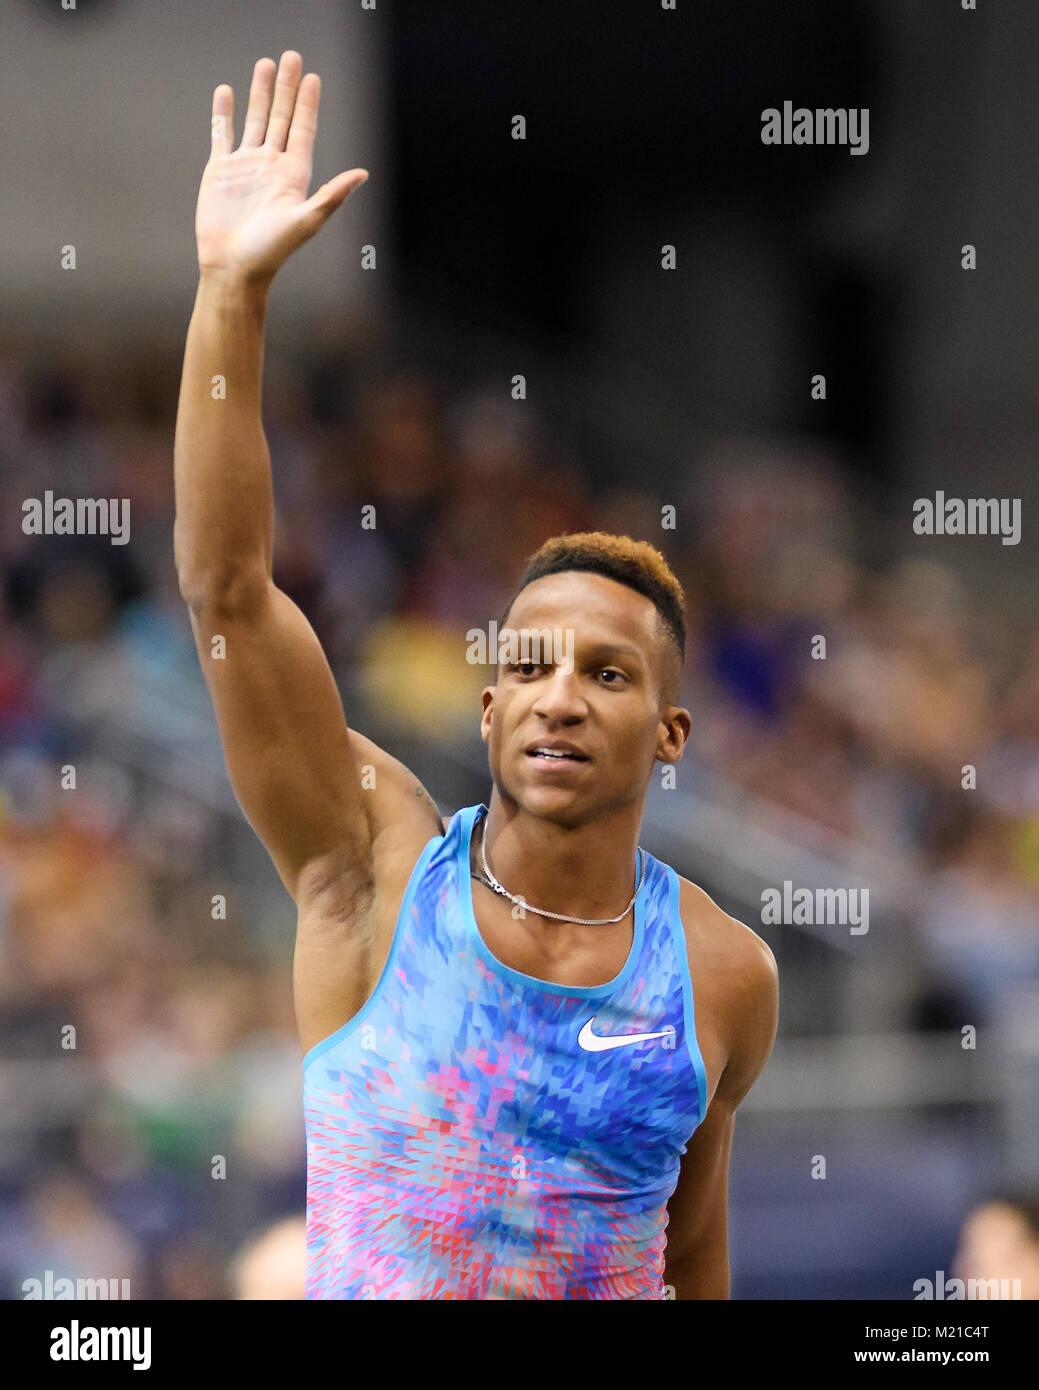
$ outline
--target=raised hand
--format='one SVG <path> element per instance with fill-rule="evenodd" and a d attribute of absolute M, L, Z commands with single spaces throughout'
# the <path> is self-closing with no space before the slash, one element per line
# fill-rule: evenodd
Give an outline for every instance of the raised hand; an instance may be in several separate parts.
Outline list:
<path fill-rule="evenodd" d="M 233 151 L 233 89 L 223 83 L 213 93 L 211 154 L 201 180 L 196 215 L 196 236 L 201 273 L 225 273 L 258 282 L 268 282 L 291 253 L 312 236 L 346 197 L 369 177 L 361 167 L 340 173 L 307 198 L 320 99 L 320 78 L 314 72 L 302 77 L 302 60 L 298 51 L 286 50 L 276 68 L 271 58 L 262 58 L 255 64 L 241 144 Z"/>

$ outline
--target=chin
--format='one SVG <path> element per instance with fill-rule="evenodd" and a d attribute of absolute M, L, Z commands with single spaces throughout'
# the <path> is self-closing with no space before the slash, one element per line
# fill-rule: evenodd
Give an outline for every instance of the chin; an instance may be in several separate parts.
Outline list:
<path fill-rule="evenodd" d="M 565 824 L 575 824 L 595 818 L 596 806 L 594 795 L 588 787 L 578 788 L 566 785 L 534 784 L 524 780 L 510 790 L 509 797 L 520 809 L 532 816 Z"/>

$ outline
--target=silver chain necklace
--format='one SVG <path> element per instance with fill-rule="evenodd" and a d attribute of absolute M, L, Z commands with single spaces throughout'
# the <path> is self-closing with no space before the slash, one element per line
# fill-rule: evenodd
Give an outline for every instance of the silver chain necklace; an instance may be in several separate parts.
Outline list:
<path fill-rule="evenodd" d="M 495 892 L 509 899 L 512 903 L 541 916 L 583 925 L 601 925 L 614 924 L 622 920 L 632 908 L 644 883 L 646 863 L 644 850 L 639 845 L 638 849 L 641 865 L 641 873 L 634 894 L 626 907 L 618 916 L 607 919 L 586 919 L 535 908 L 525 902 L 520 895 L 514 895 L 508 892 L 493 875 L 487 862 L 485 844 L 485 833 L 486 819 L 481 826 L 480 840 L 481 862 L 486 877 L 483 881 Z"/>

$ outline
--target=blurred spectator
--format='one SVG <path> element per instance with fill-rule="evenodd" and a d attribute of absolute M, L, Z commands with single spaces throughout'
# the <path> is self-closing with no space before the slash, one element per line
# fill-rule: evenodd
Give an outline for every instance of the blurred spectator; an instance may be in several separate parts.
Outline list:
<path fill-rule="evenodd" d="M 999 1193 L 974 1208 L 964 1220 L 953 1265 L 953 1276 L 962 1280 L 985 1281 L 986 1297 L 1031 1299 L 1039 1299 L 1039 1193 Z"/>
<path fill-rule="evenodd" d="M 250 1240 L 234 1260 L 232 1274 L 235 1298 L 239 1300 L 273 1300 L 302 1299 L 304 1295 L 306 1242 L 305 1217 L 301 1214 L 278 1222 Z"/>
<path fill-rule="evenodd" d="M 49 1272 L 51 1279 L 129 1281 L 129 1298 L 141 1297 L 142 1253 L 136 1240 L 101 1208 L 83 1181 L 69 1173 L 56 1173 L 35 1184 L 26 1195 L 24 1227 L 20 1238 L 14 1282 L 17 1296 L 23 1296 L 22 1285 L 27 1278 L 45 1282 Z"/>

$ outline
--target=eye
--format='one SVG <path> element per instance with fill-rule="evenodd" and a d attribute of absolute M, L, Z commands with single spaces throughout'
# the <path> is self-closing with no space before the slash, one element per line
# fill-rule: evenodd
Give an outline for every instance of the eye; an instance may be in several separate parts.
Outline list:
<path fill-rule="evenodd" d="M 608 685 L 618 685 L 627 679 L 623 673 L 614 668 L 603 668 L 599 673 L 600 677 L 610 677 L 614 678 L 606 682 Z"/>
<path fill-rule="evenodd" d="M 517 663 L 511 663 L 507 665 L 506 669 L 510 672 L 518 673 L 521 677 L 529 677 L 536 673 L 545 669 L 543 665 L 531 662 L 521 662 Z"/>

